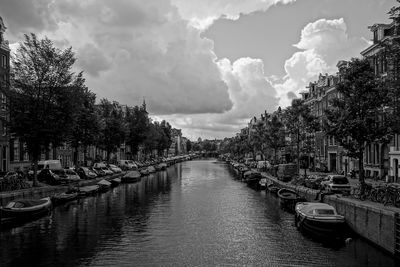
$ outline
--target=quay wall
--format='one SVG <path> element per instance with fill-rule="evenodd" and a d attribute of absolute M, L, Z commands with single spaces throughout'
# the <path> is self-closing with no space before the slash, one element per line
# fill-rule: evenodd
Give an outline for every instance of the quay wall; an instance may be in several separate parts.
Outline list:
<path fill-rule="evenodd" d="M 340 197 L 340 195 L 327 195 L 323 197 L 323 202 L 331 205 L 335 207 L 338 213 L 344 216 L 349 227 L 357 234 L 393 255 L 398 257 L 398 251 L 396 251 L 396 217 L 398 214 L 398 208 L 386 207 L 381 204 L 373 203 L 366 201 L 362 201 L 355 199 Z M 298 186 L 283 182 L 267 174 L 263 173 L 263 176 L 273 183 L 285 188 L 289 188 L 298 192 L 300 196 L 304 197 L 311 202 L 315 202 L 315 199 L 319 190 L 310 189 L 302 186 Z"/>
<path fill-rule="evenodd" d="M 39 198 L 50 197 L 58 193 L 62 193 L 67 191 L 70 186 L 84 186 L 93 185 L 103 179 L 110 180 L 118 177 L 122 177 L 125 173 L 124 172 L 119 174 L 115 174 L 108 177 L 101 177 L 91 180 L 85 180 L 81 181 L 77 184 L 50 186 L 37 187 L 12 191 L 0 192 L 0 206 L 5 206 L 9 202 L 15 199 L 28 198 Z M 184 161 L 181 159 L 175 159 L 177 160 L 172 160 L 168 162 L 168 167 L 178 163 Z"/>
<path fill-rule="evenodd" d="M 58 193 L 62 193 L 67 191 L 69 187 L 76 186 L 84 186 L 96 184 L 98 182 L 103 179 L 110 180 L 124 175 L 124 173 L 119 174 L 115 174 L 111 176 L 107 177 L 101 177 L 91 180 L 87 180 L 81 181 L 77 184 L 63 185 L 51 186 L 35 187 L 31 188 L 12 191 L 0 192 L 0 206 L 5 206 L 9 202 L 15 199 L 28 198 L 39 198 L 50 197 Z"/>

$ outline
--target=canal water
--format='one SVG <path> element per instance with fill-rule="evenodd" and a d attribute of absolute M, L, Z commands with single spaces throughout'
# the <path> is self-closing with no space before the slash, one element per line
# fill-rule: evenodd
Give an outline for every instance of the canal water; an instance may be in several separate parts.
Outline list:
<path fill-rule="evenodd" d="M 194 160 L 172 166 L 166 171 L 143 178 L 139 183 L 121 185 L 106 193 L 72 202 L 55 208 L 51 215 L 20 227 L 0 232 L 0 266 L 217 266 L 345 266 L 380 266 L 384 267 L 397 266 L 392 258 L 364 241 L 359 239 L 354 239 L 347 245 L 331 247 L 313 240 L 297 231 L 293 224 L 293 215 L 279 209 L 278 200 L 264 191 L 256 191 L 235 179 L 235 174 L 228 165 L 214 160 Z"/>

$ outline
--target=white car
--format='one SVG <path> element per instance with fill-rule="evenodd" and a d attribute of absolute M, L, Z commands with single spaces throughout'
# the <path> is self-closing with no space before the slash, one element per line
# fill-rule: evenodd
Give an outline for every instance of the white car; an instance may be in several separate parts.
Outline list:
<path fill-rule="evenodd" d="M 322 188 L 323 188 L 330 192 L 340 192 L 338 193 L 346 192 L 350 192 L 351 188 L 351 186 L 348 180 L 345 176 L 341 175 L 328 175 L 321 183 Z"/>
<path fill-rule="evenodd" d="M 102 170 L 107 175 L 112 175 L 114 172 L 112 170 L 108 169 L 105 163 L 96 163 L 93 165 L 93 169 L 98 170 Z"/>
<path fill-rule="evenodd" d="M 119 167 L 115 165 L 111 164 L 110 165 L 109 163 L 108 168 L 115 173 L 121 173 L 122 171 L 123 170 Z"/>

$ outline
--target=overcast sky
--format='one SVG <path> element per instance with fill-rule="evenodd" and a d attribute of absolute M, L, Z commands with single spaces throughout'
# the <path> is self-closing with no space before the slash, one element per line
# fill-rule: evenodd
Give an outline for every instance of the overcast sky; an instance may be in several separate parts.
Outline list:
<path fill-rule="evenodd" d="M 97 94 L 98 99 L 105 98 L 129 105 L 138 105 L 146 98 L 148 110 L 154 119 L 166 119 L 175 127 L 182 129 L 184 135 L 194 140 L 198 138 L 220 138 L 232 136 L 247 124 L 251 116 L 258 116 L 266 110 L 271 113 L 279 106 L 287 106 L 293 98 L 321 73 L 337 73 L 336 64 L 338 60 L 359 56 L 360 51 L 368 46 L 372 35 L 367 27 L 375 23 L 388 23 L 387 11 L 396 4 L 396 0 L 111 0 L 0 0 L 0 15 L 8 28 L 6 36 L 14 49 L 25 33 L 33 32 L 41 37 L 48 36 L 61 48 L 72 46 L 78 59 L 76 66 L 78 70 L 83 70 L 90 89 Z"/>

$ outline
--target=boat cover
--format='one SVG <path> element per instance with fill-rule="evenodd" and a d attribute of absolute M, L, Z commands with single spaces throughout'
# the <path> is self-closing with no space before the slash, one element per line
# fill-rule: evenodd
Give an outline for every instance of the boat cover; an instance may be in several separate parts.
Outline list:
<path fill-rule="evenodd" d="M 299 207 L 299 211 L 300 209 L 304 214 L 315 215 L 326 215 L 328 216 L 335 215 L 337 214 L 335 208 L 325 203 L 301 203 L 302 207 Z"/>
<path fill-rule="evenodd" d="M 49 200 L 45 199 L 17 199 L 19 200 L 14 200 L 9 203 L 6 207 L 10 207 L 8 206 L 12 203 L 16 203 L 12 205 L 12 207 L 19 208 L 27 207 L 31 207 L 43 204 L 47 202 Z"/>
<path fill-rule="evenodd" d="M 141 177 L 141 176 L 140 172 L 136 171 L 131 171 L 127 172 L 124 176 L 124 177 L 131 178 L 137 178 Z"/>

